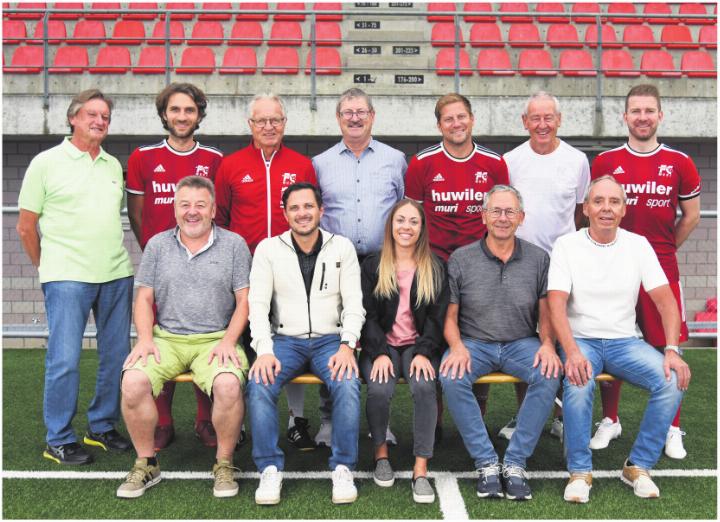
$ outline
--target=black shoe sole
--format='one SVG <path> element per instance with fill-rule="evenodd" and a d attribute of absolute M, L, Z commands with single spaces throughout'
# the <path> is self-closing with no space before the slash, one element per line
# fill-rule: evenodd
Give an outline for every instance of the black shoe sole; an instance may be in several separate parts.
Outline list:
<path fill-rule="evenodd" d="M 488 493 L 480 494 L 482 493 L 476 491 L 476 495 L 480 498 L 489 499 L 501 499 L 505 497 L 504 493 L 501 492 L 497 493 Z"/>
<path fill-rule="evenodd" d="M 78 466 L 82 465 L 91 464 L 93 461 L 92 456 L 85 460 L 81 461 L 71 461 L 63 460 L 51 454 L 47 450 L 43 452 L 43 457 L 56 463 L 62 465 Z"/>
<path fill-rule="evenodd" d="M 132 445 L 128 445 L 127 447 L 122 448 L 118 447 L 110 446 L 103 442 L 99 440 L 91 438 L 85 435 L 83 439 L 83 444 L 90 446 L 98 447 L 106 451 L 110 451 L 108 450 L 123 452 L 130 450 L 132 447 Z"/>

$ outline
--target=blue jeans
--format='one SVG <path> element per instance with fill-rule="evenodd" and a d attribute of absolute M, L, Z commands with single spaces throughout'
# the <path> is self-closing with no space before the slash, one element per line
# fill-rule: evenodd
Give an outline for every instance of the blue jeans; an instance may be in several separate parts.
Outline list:
<path fill-rule="evenodd" d="M 472 385 L 477 378 L 493 371 L 501 371 L 521 379 L 529 385 L 526 396 L 517 414 L 517 428 L 510 441 L 503 460 L 504 464 L 525 467 L 527 458 L 532 455 L 554 402 L 559 383 L 559 378 L 546 378 L 541 373 L 539 364 L 537 368 L 532 367 L 535 355 L 540 345 L 538 337 L 529 337 L 506 343 L 491 343 L 465 338 L 461 339 L 471 355 L 471 372 L 464 375 L 462 379 L 452 379 L 449 372 L 447 376 L 440 375 L 440 381 L 447 400 L 448 408 L 463 439 L 466 449 L 473 459 L 476 469 L 498 462 L 498 457 L 488 435 L 479 406 L 472 390 Z M 444 355 L 443 360 L 450 354 L 449 349 Z"/>
<path fill-rule="evenodd" d="M 329 389 L 332 406 L 332 424 L 331 455 L 329 459 L 330 469 L 334 470 L 337 465 L 342 464 L 353 470 L 357 464 L 360 411 L 360 380 L 354 373 L 351 379 L 331 380 L 327 361 L 338 351 L 340 340 L 339 335 L 328 335 L 311 339 L 277 335 L 273 339 L 273 349 L 275 357 L 281 362 L 281 371 L 273 384 L 257 383 L 250 378 L 247 386 L 249 415 L 253 440 L 252 457 L 260 473 L 268 466 L 273 465 L 279 470 L 284 469 L 284 454 L 278 445 L 279 432 L 277 402 L 281 390 L 285 384 L 304 371 L 309 363 L 310 371 L 321 379 Z"/>
<path fill-rule="evenodd" d="M 564 391 L 563 400 L 564 440 L 568 471 L 573 472 L 588 472 L 592 470 L 592 453 L 589 447 L 592 418 L 595 383 L 594 377 L 603 371 L 650 392 L 650 396 L 637 437 L 629 455 L 631 461 L 642 468 L 649 469 L 656 464 L 665 443 L 666 435 L 684 393 L 677 388 L 677 375 L 671 371 L 671 381 L 666 381 L 663 368 L 664 356 L 641 340 L 633 337 L 617 339 L 593 339 L 575 338 L 576 342 L 582 353 L 592 364 L 593 376 L 585 386 L 572 385 L 566 377 L 563 381 Z M 566 354 L 561 351 L 561 357 L 565 362 Z"/>
<path fill-rule="evenodd" d="M 79 365 L 84 331 L 91 309 L 94 316 L 97 329 L 97 348 L 99 361 L 96 379 L 95 394 L 88 408 L 89 430 L 100 434 L 113 428 L 119 417 L 120 387 L 122 365 L 129 352 L 133 277 L 127 277 L 103 283 L 88 283 L 72 281 L 55 281 L 42 284 L 49 330 L 48 346 L 45 363 L 44 420 L 47 429 L 46 442 L 54 446 L 75 442 L 77 438 L 71 424 L 76 413 L 79 390 Z"/>

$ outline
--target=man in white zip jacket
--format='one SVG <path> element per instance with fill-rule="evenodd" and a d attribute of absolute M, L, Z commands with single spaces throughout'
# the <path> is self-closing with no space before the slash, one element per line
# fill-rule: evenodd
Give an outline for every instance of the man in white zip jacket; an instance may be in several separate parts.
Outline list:
<path fill-rule="evenodd" d="M 358 497 L 351 471 L 357 463 L 360 404 L 359 373 L 354 351 L 364 320 L 359 266 L 353 244 L 346 238 L 320 230 L 319 224 L 323 211 L 321 193 L 311 183 L 295 183 L 283 193 L 284 215 L 290 227 L 290 231 L 261 241 L 256 250 L 250 277 L 250 318 L 252 345 L 258 356 L 249 373 L 248 399 L 253 440 L 252 456 L 262 476 L 254 499 L 259 504 L 277 504 L 280 500 L 284 455 L 278 446 L 278 397 L 283 386 L 308 367 L 329 387 L 332 403 L 332 434 L 330 464 L 333 482 L 332 501 L 336 503 L 351 503 Z"/>

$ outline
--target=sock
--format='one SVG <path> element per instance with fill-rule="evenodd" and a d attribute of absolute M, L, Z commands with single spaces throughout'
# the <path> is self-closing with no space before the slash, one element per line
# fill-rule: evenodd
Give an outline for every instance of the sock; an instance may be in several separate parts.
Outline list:
<path fill-rule="evenodd" d="M 618 422 L 618 410 L 622 381 L 618 380 L 599 383 L 600 387 L 602 403 L 603 417 L 611 418 L 614 422 Z"/>
<path fill-rule="evenodd" d="M 148 457 L 147 460 L 147 464 L 151 466 L 157 466 L 157 457 L 155 456 L 153 457 Z"/>
<path fill-rule="evenodd" d="M 676 427 L 679 428 L 680 426 L 681 406 L 682 405 L 680 405 L 677 410 L 676 415 L 672 422 L 672 427 Z"/>
<path fill-rule="evenodd" d="M 289 416 L 290 414 L 292 424 L 289 423 L 289 427 L 294 426 L 294 419 L 291 417 L 304 417 L 304 393 L 305 389 L 304 385 L 288 383 L 285 387 L 286 395 L 288 404 Z"/>
<path fill-rule="evenodd" d="M 208 422 L 212 421 L 211 413 L 212 407 L 212 402 L 206 393 L 193 383 L 197 403 L 196 424 L 204 421 Z"/>
<path fill-rule="evenodd" d="M 172 402 L 176 383 L 173 381 L 166 382 L 157 398 L 154 400 L 158 411 L 158 426 L 170 426 L 173 424 L 172 413 Z"/>
<path fill-rule="evenodd" d="M 627 459 L 627 463 L 625 464 L 629 467 L 630 466 L 635 466 L 634 462 L 633 464 L 629 459 Z"/>

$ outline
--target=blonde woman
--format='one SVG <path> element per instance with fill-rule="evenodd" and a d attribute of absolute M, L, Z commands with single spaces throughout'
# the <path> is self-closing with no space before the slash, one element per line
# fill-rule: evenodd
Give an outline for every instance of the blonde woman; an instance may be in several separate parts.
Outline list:
<path fill-rule="evenodd" d="M 449 298 L 445 264 L 431 252 L 424 213 L 421 205 L 412 200 L 403 199 L 393 207 L 386 223 L 383 246 L 379 253 L 369 255 L 362 264 L 363 305 L 366 311 L 366 320 L 362 331 L 361 344 L 360 368 L 368 387 L 366 411 L 374 448 L 375 468 L 373 476 L 375 483 L 385 488 L 394 485 L 394 474 L 390 463 L 385 434 L 388 425 L 390 402 L 398 379 L 403 376 L 409 384 L 414 406 L 414 424 L 413 428 L 415 460 L 412 485 L 414 501 L 421 503 L 432 503 L 436 497 L 427 477 L 427 460 L 432 457 L 437 416 L 436 397 L 436 377 L 443 344 L 443 322 Z"/>

